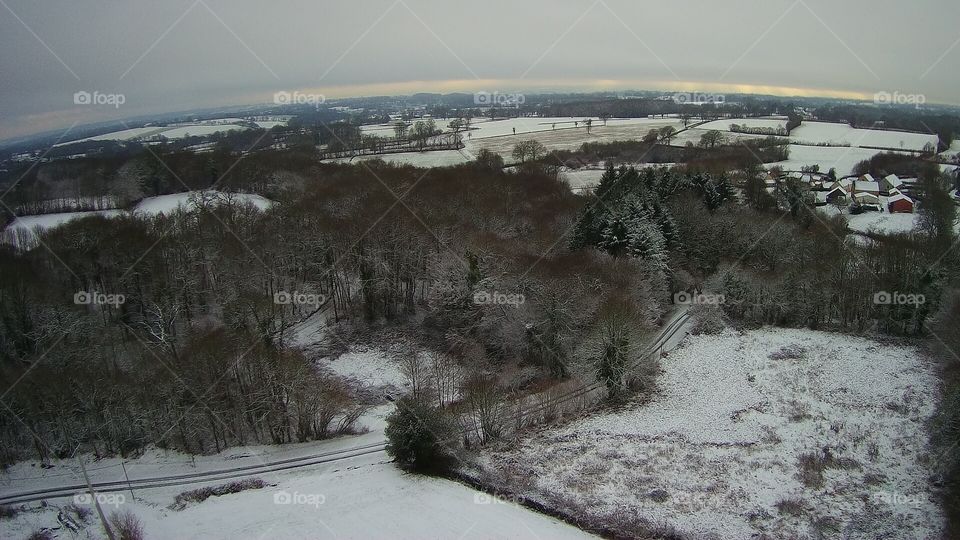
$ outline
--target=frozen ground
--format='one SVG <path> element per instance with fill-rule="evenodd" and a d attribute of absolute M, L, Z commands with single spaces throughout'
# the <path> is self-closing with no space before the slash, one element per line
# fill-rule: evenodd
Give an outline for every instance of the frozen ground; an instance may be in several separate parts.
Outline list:
<path fill-rule="evenodd" d="M 136 205 L 132 211 L 135 214 L 155 215 L 173 212 L 178 208 L 187 208 L 191 210 L 195 209 L 198 195 L 202 192 L 190 191 L 181 193 L 145 198 Z M 212 201 L 219 202 L 232 199 L 237 203 L 249 203 L 261 210 L 266 210 L 273 202 L 257 194 L 234 193 L 213 191 L 206 191 L 202 194 Z"/>
<path fill-rule="evenodd" d="M 720 130 L 721 126 L 705 129 L 706 124 L 703 126 L 688 129 L 677 134 L 675 138 L 671 141 L 671 146 L 685 146 L 689 141 L 695 145 L 699 144 L 700 140 L 704 134 L 713 129 Z M 732 144 L 737 142 L 767 137 L 764 135 L 760 135 L 726 132 L 724 135 L 728 144 Z M 738 120 L 723 121 L 723 130 L 729 129 L 729 124 L 733 123 L 737 123 Z"/>
<path fill-rule="evenodd" d="M 264 129 L 271 129 L 277 126 L 284 126 L 288 123 L 284 121 L 255 121 L 256 125 Z"/>
<path fill-rule="evenodd" d="M 786 170 L 800 170 L 802 166 L 813 165 L 819 165 L 820 171 L 826 173 L 831 168 L 835 168 L 838 176 L 843 176 L 851 174 L 854 167 L 858 162 L 869 159 L 878 154 L 887 151 L 881 150 L 853 147 L 828 147 L 791 144 L 789 148 L 790 153 L 787 161 L 766 164 L 767 168 L 776 165 Z"/>
<path fill-rule="evenodd" d="M 904 232 L 908 232 L 916 228 L 918 224 L 919 214 L 897 213 L 893 214 L 886 212 L 867 212 L 857 215 L 844 215 L 848 222 L 848 226 L 851 230 L 863 232 L 874 232 L 886 234 Z"/>
<path fill-rule="evenodd" d="M 226 132 L 236 130 L 243 130 L 250 129 L 244 126 L 227 124 L 220 124 L 216 125 L 196 125 L 184 126 L 166 130 L 159 134 L 164 138 L 173 140 L 176 139 L 185 138 L 189 136 L 205 136 L 220 132 Z"/>
<path fill-rule="evenodd" d="M 186 490 L 223 484 L 224 480 L 136 490 L 136 500 L 128 491 L 111 494 L 106 510 L 129 510 L 142 520 L 147 538 L 167 539 L 310 538 L 413 538 L 528 538 L 557 539 L 590 538 L 588 534 L 559 521 L 508 502 L 500 501 L 455 482 L 403 474 L 393 465 L 384 451 L 296 469 L 258 474 L 268 487 L 208 499 L 177 511 L 169 508 L 175 496 Z M 127 472 L 132 479 L 240 467 L 343 450 L 383 441 L 384 420 L 394 405 L 377 406 L 359 419 L 360 426 L 366 433 L 326 441 L 284 445 L 235 447 L 213 456 L 190 456 L 154 448 L 138 459 L 124 462 Z M 354 349 L 338 358 L 318 361 L 337 374 L 375 386 L 398 386 L 404 383 L 395 357 L 382 349 Z M 60 538 L 101 538 L 94 515 L 77 536 L 69 534 L 56 519 L 60 509 L 73 501 L 71 497 L 51 499 L 45 508 L 35 503 L 11 520 L 4 520 L 1 538 L 25 538 L 33 531 L 45 527 L 56 528 Z M 52 469 L 41 469 L 31 462 L 19 463 L 3 473 L 0 494 L 78 482 L 81 478 L 76 463 L 56 461 Z M 87 465 L 93 481 L 123 480 L 123 470 L 117 457 Z M 294 333 L 304 346 L 323 332 L 312 319 Z"/>
<path fill-rule="evenodd" d="M 179 208 L 193 207 L 194 198 L 199 192 L 188 192 L 144 198 L 130 212 L 120 209 L 19 216 L 4 229 L 0 241 L 15 244 L 21 241 L 32 242 L 37 230 L 49 230 L 74 220 L 95 215 L 110 217 L 128 214 L 152 216 L 171 212 Z M 216 201 L 232 199 L 238 202 L 249 202 L 262 211 L 268 208 L 273 202 L 256 194 L 233 193 L 212 191 L 206 191 L 211 200 Z"/>
<path fill-rule="evenodd" d="M 262 475 L 267 487 L 208 499 L 179 510 L 168 509 L 176 494 L 202 485 L 136 490 L 137 500 L 125 491 L 109 499 L 120 504 L 106 506 L 106 511 L 129 510 L 142 520 L 147 539 L 236 539 L 277 538 L 293 539 L 348 538 L 364 539 L 373 538 L 589 538 L 587 534 L 569 525 L 509 503 L 491 504 L 489 498 L 463 485 L 443 480 L 406 475 L 393 466 L 385 454 L 379 453 L 312 467 Z M 24 539 L 33 531 L 45 527 L 60 527 L 58 538 L 102 538 L 94 513 L 79 536 L 73 536 L 57 523 L 57 510 L 73 500 L 65 498 L 52 501 L 46 509 L 35 505 L 11 520 L 4 520 L 1 537 Z"/>
<path fill-rule="evenodd" d="M 774 129 L 786 127 L 787 118 L 738 118 L 717 120 L 699 126 L 700 129 L 709 130 L 718 130 L 729 131 L 731 124 L 737 124 L 741 126 L 746 126 L 750 128 L 770 128 Z"/>
<path fill-rule="evenodd" d="M 113 140 L 122 141 L 148 137 L 157 134 L 169 128 L 164 127 L 150 126 L 148 127 L 132 128 L 77 140 L 58 143 L 55 147 L 63 146 L 80 142 Z"/>
<path fill-rule="evenodd" d="M 544 429 L 521 440 L 516 447 L 484 454 L 485 468 L 499 474 L 502 482 L 575 513 L 610 522 L 674 526 L 688 538 L 803 538 L 824 535 L 831 538 L 938 538 L 944 521 L 928 482 L 926 421 L 934 410 L 938 380 L 917 349 L 838 334 L 806 330 L 764 329 L 741 334 L 730 330 L 716 336 L 697 336 L 663 359 L 659 393 L 649 403 L 589 417 L 558 428 Z"/>
<path fill-rule="evenodd" d="M 402 165 L 409 165 L 426 168 L 433 167 L 441 167 L 458 165 L 473 160 L 472 156 L 463 151 L 451 150 L 439 150 L 426 152 L 409 152 L 390 154 L 363 156 L 352 158 L 338 158 L 324 161 L 334 163 L 357 163 L 377 159 L 393 164 Z"/>
<path fill-rule="evenodd" d="M 938 137 L 934 134 L 926 134 L 879 130 L 855 129 L 846 124 L 808 121 L 804 121 L 801 125 L 792 131 L 790 137 L 794 141 L 809 144 L 825 143 L 836 144 L 848 143 L 852 146 L 865 146 L 883 148 L 909 150 L 922 150 L 927 142 L 937 145 Z"/>
<path fill-rule="evenodd" d="M 113 140 L 118 141 L 125 141 L 143 139 L 150 139 L 159 135 L 171 140 L 182 138 L 188 134 L 192 136 L 205 136 L 220 132 L 248 129 L 244 126 L 232 124 L 231 122 L 239 122 L 244 120 L 239 118 L 229 118 L 225 119 L 219 119 L 178 126 L 151 126 L 127 129 L 81 139 L 59 143 L 56 147 L 80 142 Z M 277 125 L 285 125 L 286 122 L 263 121 L 264 122 L 256 122 L 258 126 L 268 129 Z"/>
<path fill-rule="evenodd" d="M 578 127 L 558 123 L 556 130 L 552 129 L 552 124 L 547 124 L 545 130 L 539 129 L 545 126 L 534 124 L 527 127 L 538 128 L 521 134 L 520 128 L 515 136 L 509 131 L 492 136 L 474 133 L 471 138 L 465 138 L 466 149 L 475 156 L 480 149 L 487 149 L 502 155 L 508 163 L 513 159 L 511 155 L 514 147 L 519 141 L 537 140 L 551 150 L 569 149 L 574 150 L 586 142 L 608 142 L 620 140 L 639 140 L 652 129 L 658 129 L 665 126 L 672 126 L 678 130 L 683 126 L 677 119 L 665 119 L 638 119 L 634 122 L 624 121 L 619 123 L 611 119 L 606 127 L 596 121 L 588 135 L 581 121 Z M 547 119 L 519 119 L 523 120 L 549 120 Z"/>
<path fill-rule="evenodd" d="M 597 166 L 593 166 L 576 169 L 572 169 L 565 167 L 560 168 L 560 179 L 565 181 L 569 184 L 572 191 L 579 192 L 592 189 L 598 186 L 605 171 L 605 166 L 602 161 Z M 674 163 L 637 163 L 628 165 L 639 169 L 648 168 L 671 167 L 675 165 Z"/>

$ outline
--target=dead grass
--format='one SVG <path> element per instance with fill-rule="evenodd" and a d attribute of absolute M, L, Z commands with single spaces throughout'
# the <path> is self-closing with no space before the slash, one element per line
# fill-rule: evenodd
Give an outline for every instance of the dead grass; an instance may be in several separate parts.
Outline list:
<path fill-rule="evenodd" d="M 130 510 L 125 510 L 120 512 L 116 512 L 111 515 L 109 520 L 116 540 L 142 540 L 145 538 L 142 523 Z"/>
<path fill-rule="evenodd" d="M 790 346 L 785 346 L 769 354 L 768 358 L 772 360 L 795 360 L 802 359 L 805 355 L 807 351 L 804 347 L 797 345 L 788 345 Z"/>
<path fill-rule="evenodd" d="M 800 455 L 798 459 L 798 468 L 797 477 L 807 488 L 818 489 L 824 486 L 824 472 L 829 469 L 848 469 L 860 467 L 856 460 L 836 456 L 831 449 L 825 448 L 819 452 L 808 452 Z"/>
<path fill-rule="evenodd" d="M 217 486 L 201 488 L 180 493 L 175 497 L 174 502 L 169 508 L 175 510 L 181 510 L 187 506 L 191 502 L 199 503 L 213 496 L 219 496 L 254 489 L 260 489 L 269 485 L 261 479 L 253 478 L 255 479 L 246 479 Z"/>
<path fill-rule="evenodd" d="M 775 504 L 776 507 L 780 513 L 796 517 L 804 514 L 807 510 L 807 504 L 802 499 L 795 497 L 789 497 L 791 498 L 782 499 Z"/>

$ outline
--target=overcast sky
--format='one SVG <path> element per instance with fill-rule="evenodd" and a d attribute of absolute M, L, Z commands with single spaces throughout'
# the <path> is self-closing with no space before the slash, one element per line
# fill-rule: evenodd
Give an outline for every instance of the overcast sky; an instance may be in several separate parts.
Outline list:
<path fill-rule="evenodd" d="M 640 89 L 735 91 L 872 98 L 877 91 L 923 94 L 928 102 L 960 104 L 960 3 L 955 0 L 487 0 L 483 1 L 429 0 L 0 0 L 0 139 L 102 120 L 212 106 L 268 102 L 275 91 L 312 91 L 332 97 L 420 92 Z M 73 104 L 75 91 L 124 94 L 123 106 Z"/>

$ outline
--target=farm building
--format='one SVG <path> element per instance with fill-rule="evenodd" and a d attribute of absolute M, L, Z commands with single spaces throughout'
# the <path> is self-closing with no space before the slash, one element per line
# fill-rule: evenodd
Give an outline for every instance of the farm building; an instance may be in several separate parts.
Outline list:
<path fill-rule="evenodd" d="M 914 207 L 914 203 L 912 199 L 895 190 L 888 199 L 887 203 L 888 211 L 891 213 L 913 213 Z"/>
<path fill-rule="evenodd" d="M 893 190 L 898 190 L 903 183 L 903 182 L 898 176 L 894 174 L 890 174 L 883 178 L 880 182 L 880 186 L 881 192 L 885 193 L 889 193 Z"/>
<path fill-rule="evenodd" d="M 839 204 L 846 204 L 848 192 L 842 187 L 836 183 L 825 195 L 824 198 L 826 202 L 836 205 Z"/>
<path fill-rule="evenodd" d="M 870 209 L 878 211 L 882 210 L 879 196 L 866 192 L 857 192 L 852 195 L 852 200 L 858 205 L 866 209 Z"/>
<path fill-rule="evenodd" d="M 860 179 L 854 180 L 850 183 L 849 191 L 853 194 L 860 193 L 867 193 L 878 197 L 880 193 L 880 185 L 878 182 L 871 180 L 867 180 L 867 178 L 873 178 L 868 174 L 862 176 Z"/>

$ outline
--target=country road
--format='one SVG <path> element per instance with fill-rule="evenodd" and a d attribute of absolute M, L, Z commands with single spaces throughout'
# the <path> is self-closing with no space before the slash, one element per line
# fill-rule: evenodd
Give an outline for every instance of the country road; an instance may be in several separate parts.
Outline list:
<path fill-rule="evenodd" d="M 99 493 L 105 493 L 147 489 L 240 479 L 265 474 L 337 462 L 385 451 L 386 439 L 353 447 L 255 464 L 189 473 L 122 480 L 92 482 L 93 489 Z M 0 493 L 0 505 L 13 505 L 71 496 L 88 490 L 84 483 L 72 483 L 67 485 L 9 493 Z M 688 310 L 682 308 L 673 314 L 641 356 L 656 353 L 683 338 L 677 336 L 686 326 L 691 317 Z M 544 409 L 585 396 L 593 392 L 602 391 L 602 382 L 593 382 L 552 397 L 510 419 L 510 423 L 519 423 L 525 417 L 539 413 Z"/>

